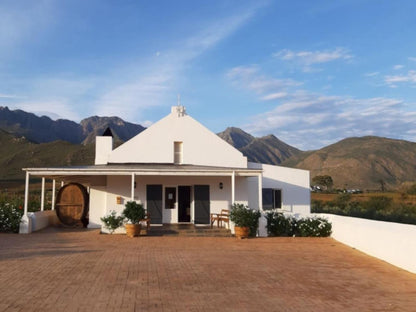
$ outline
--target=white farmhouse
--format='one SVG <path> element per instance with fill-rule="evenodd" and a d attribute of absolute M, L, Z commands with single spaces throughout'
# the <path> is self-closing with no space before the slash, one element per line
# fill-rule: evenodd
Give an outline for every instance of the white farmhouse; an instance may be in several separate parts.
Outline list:
<path fill-rule="evenodd" d="M 248 162 L 243 154 L 188 115 L 183 106 L 173 106 L 170 114 L 120 146 L 113 150 L 113 138 L 109 136 L 100 136 L 96 138 L 96 149 L 95 164 L 90 166 L 51 168 L 26 168 L 25 212 L 21 226 L 21 233 L 27 233 L 35 230 L 30 216 L 27 212 L 27 201 L 30 176 L 42 177 L 43 184 L 41 205 L 43 210 L 45 177 L 64 183 L 78 182 L 88 188 L 89 208 L 88 228 L 102 228 L 100 218 L 115 210 L 120 215 L 126 202 L 132 200 L 142 203 L 151 216 L 151 225 L 172 223 L 210 224 L 210 213 L 218 213 L 223 209 L 229 209 L 233 203 L 242 203 L 261 211 L 276 209 L 301 214 L 309 214 L 310 207 L 309 171 Z M 263 218 L 260 223 L 259 235 L 266 236 L 265 223 Z"/>

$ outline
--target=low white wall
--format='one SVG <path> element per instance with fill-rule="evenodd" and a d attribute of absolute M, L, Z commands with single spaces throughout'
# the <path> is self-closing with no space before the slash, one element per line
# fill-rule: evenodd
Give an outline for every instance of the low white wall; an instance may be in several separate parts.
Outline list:
<path fill-rule="evenodd" d="M 50 225 L 56 224 L 59 222 L 55 211 L 53 210 L 44 210 L 46 211 L 30 212 L 29 211 L 28 216 L 31 220 L 31 227 L 30 232 L 38 231 L 47 227 Z"/>
<path fill-rule="evenodd" d="M 412 225 L 363 219 L 359 218 L 341 216 L 329 214 L 312 214 L 314 215 L 321 216 L 329 220 L 332 224 L 332 237 L 337 240 L 345 244 L 355 248 L 372 256 L 376 257 L 413 273 L 416 273 L 416 225 Z"/>

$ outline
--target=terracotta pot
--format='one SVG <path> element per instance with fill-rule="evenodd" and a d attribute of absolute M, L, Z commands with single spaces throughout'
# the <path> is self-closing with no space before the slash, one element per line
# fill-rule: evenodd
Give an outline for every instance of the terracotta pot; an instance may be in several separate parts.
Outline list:
<path fill-rule="evenodd" d="M 126 232 L 127 237 L 131 237 L 140 236 L 141 226 L 138 222 L 138 224 L 125 224 Z"/>
<path fill-rule="evenodd" d="M 250 228 L 248 227 L 239 227 L 235 226 L 235 234 L 236 238 L 242 239 L 243 238 L 248 238 L 249 236 Z"/>

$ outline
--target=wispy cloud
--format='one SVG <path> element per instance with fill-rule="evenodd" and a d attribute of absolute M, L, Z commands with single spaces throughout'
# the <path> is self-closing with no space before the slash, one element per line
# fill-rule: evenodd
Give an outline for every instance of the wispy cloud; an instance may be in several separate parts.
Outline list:
<path fill-rule="evenodd" d="M 400 83 L 405 83 L 416 84 L 416 71 L 414 70 L 410 70 L 404 75 L 388 75 L 384 77 L 384 79 L 385 83 L 391 87 L 398 87 L 396 86 Z"/>
<path fill-rule="evenodd" d="M 20 2 L 6 1 L 0 4 L 0 59 L 12 56 L 18 49 L 19 45 L 26 41 L 30 41 L 40 37 L 50 24 L 54 22 L 53 6 L 51 1 L 39 0 L 41 1 L 18 3 Z M 36 29 L 36 36 L 33 36 L 33 30 Z"/>
<path fill-rule="evenodd" d="M 241 66 L 233 68 L 227 72 L 226 77 L 236 86 L 242 88 L 248 89 L 262 95 L 262 100 L 271 100 L 274 98 L 276 99 L 280 96 L 284 95 L 286 90 L 290 88 L 302 85 L 303 84 L 292 79 L 279 79 L 267 77 L 267 76 L 260 73 L 259 67 L 255 65 L 250 66 Z"/>
<path fill-rule="evenodd" d="M 347 137 L 368 135 L 391 136 L 392 132 L 401 133 L 403 139 L 414 140 L 416 136 L 412 135 L 413 126 L 416 122 L 416 112 L 409 112 L 403 109 L 403 102 L 395 99 L 383 98 L 356 99 L 352 98 L 331 97 L 314 94 L 306 94 L 299 98 L 294 95 L 290 102 L 286 102 L 272 110 L 253 117 L 252 122 L 246 125 L 245 129 L 251 133 L 262 135 L 273 133 L 286 142 L 305 150 L 318 148 Z"/>
<path fill-rule="evenodd" d="M 4 94 L 0 93 L 0 99 L 12 99 L 19 98 L 19 96 L 12 94 Z"/>
<path fill-rule="evenodd" d="M 404 65 L 398 64 L 399 65 L 394 65 L 393 68 L 395 70 L 399 70 L 404 68 Z"/>
<path fill-rule="evenodd" d="M 379 72 L 372 72 L 368 73 L 365 73 L 364 76 L 369 77 L 374 77 L 379 75 L 381 73 Z"/>
<path fill-rule="evenodd" d="M 222 12 L 220 17 L 216 16 L 206 18 L 183 33 L 181 39 L 167 37 L 162 48 L 158 47 L 147 59 L 141 55 L 137 58 L 117 59 L 118 63 L 107 69 L 100 68 L 100 77 L 87 77 L 83 71 L 75 70 L 71 73 L 54 72 L 46 77 L 38 76 L 21 79 L 16 83 L 14 90 L 24 89 L 27 98 L 18 100 L 5 93 L 0 98 L 7 101 L 13 106 L 26 109 L 30 107 L 29 111 L 48 111 L 43 103 L 50 104 L 49 112 L 54 107 L 59 107 L 60 117 L 79 120 L 81 105 L 83 114 L 116 115 L 133 122 L 145 120 L 146 109 L 175 103 L 175 97 L 180 85 L 186 84 L 186 72 L 193 61 L 219 44 L 247 24 L 264 5 L 255 3 L 240 9 L 232 9 Z M 3 51 L 12 51 L 22 42 L 29 40 L 28 35 L 33 32 L 34 26 L 45 25 L 45 30 L 53 21 L 53 1 L 41 1 L 34 5 L 19 7 L 8 7 L 4 11 L 0 3 L 0 61 Z M 38 17 L 43 20 L 37 22 Z M 34 16 L 30 15 L 31 9 Z"/>
<path fill-rule="evenodd" d="M 287 97 L 287 92 L 278 92 L 274 93 L 268 94 L 262 97 L 261 96 L 261 100 L 265 100 L 266 101 L 280 99 Z"/>
<path fill-rule="evenodd" d="M 402 100 L 384 97 L 362 98 L 356 98 L 347 96 L 327 95 L 300 89 L 296 86 L 282 90 L 281 84 L 275 84 L 275 78 L 264 76 L 259 66 L 237 67 L 228 72 L 228 77 L 234 82 L 238 82 L 238 87 L 246 89 L 253 92 L 258 96 L 258 100 L 277 100 L 274 108 L 263 113 L 253 116 L 250 122 L 243 126 L 245 130 L 256 135 L 274 134 L 284 141 L 305 150 L 319 148 L 347 137 L 369 135 L 389 136 L 393 133 L 400 133 L 402 139 L 414 140 L 416 136 L 412 132 L 416 123 L 416 112 L 409 109 Z M 254 87 L 260 80 L 262 85 L 270 86 L 266 89 Z"/>
<path fill-rule="evenodd" d="M 95 106 L 98 113 L 103 115 L 116 114 L 125 117 L 135 116 L 136 120 L 143 118 L 143 111 L 149 108 L 175 102 L 175 98 L 168 99 L 172 94 L 177 92 L 177 86 L 184 77 L 183 73 L 189 64 L 201 55 L 211 49 L 237 31 L 250 20 L 261 6 L 257 5 L 224 17 L 209 21 L 201 22 L 204 26 L 198 31 L 191 30 L 191 34 L 180 42 L 171 42 L 171 49 L 156 53 L 154 59 L 142 60 L 134 65 L 128 64 L 126 69 L 129 73 L 130 79 L 115 83 L 120 76 L 120 72 L 111 74 L 116 76 L 107 89 L 97 101 Z"/>
<path fill-rule="evenodd" d="M 349 60 L 353 58 L 353 54 L 352 56 L 346 48 L 339 47 L 332 50 L 316 51 L 294 51 L 286 49 L 277 52 L 273 54 L 274 57 L 283 61 L 289 61 L 297 64 L 302 67 L 305 72 L 312 72 L 316 70 L 312 68 L 313 65 L 326 63 L 331 62 L 338 60 Z"/>

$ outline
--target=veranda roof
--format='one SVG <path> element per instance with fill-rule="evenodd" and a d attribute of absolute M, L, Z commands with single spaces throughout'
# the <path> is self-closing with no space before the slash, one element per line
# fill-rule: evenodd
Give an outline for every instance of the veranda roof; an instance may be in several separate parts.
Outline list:
<path fill-rule="evenodd" d="M 224 167 L 206 166 L 195 165 L 161 164 L 144 163 L 140 164 L 116 164 L 100 165 L 80 166 L 58 167 L 30 168 L 23 168 L 22 170 L 27 172 L 32 176 L 37 176 L 53 178 L 61 178 L 71 176 L 83 176 L 128 175 L 156 175 L 201 176 L 226 176 L 234 174 L 236 176 L 258 176 L 262 173 L 262 169 Z"/>

